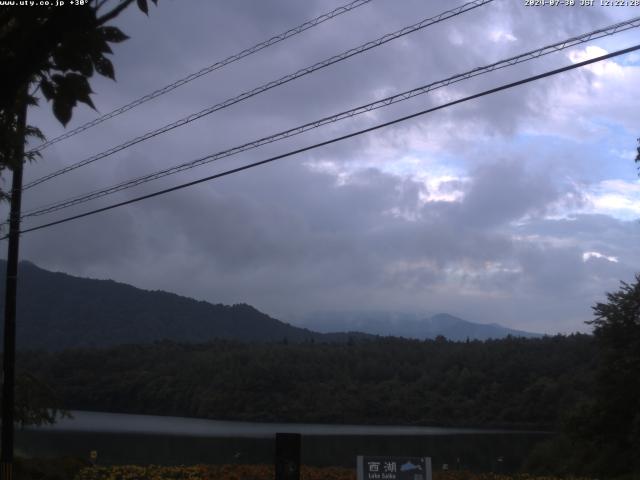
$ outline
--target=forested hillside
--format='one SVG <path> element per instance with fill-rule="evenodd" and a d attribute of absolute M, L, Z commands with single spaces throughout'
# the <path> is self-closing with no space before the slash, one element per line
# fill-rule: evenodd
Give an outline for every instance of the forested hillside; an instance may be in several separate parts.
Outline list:
<path fill-rule="evenodd" d="M 278 341 L 286 338 L 290 341 L 319 340 L 345 342 L 350 337 L 361 337 L 363 334 L 321 334 L 287 324 L 271 317 L 246 304 L 228 305 L 208 303 L 162 291 L 149 291 L 109 280 L 98 280 L 76 277 L 62 273 L 44 270 L 29 262 L 21 262 L 19 268 L 17 348 L 59 350 L 75 347 L 103 347 L 124 344 L 140 344 L 169 339 L 179 342 L 201 342 L 214 339 L 230 339 L 248 341 Z M 0 296 L 0 317 L 3 311 L 4 296 Z M 0 292 L 4 290 L 4 276 L 0 276 Z M 0 260 L 0 271 L 7 264 Z"/>
<path fill-rule="evenodd" d="M 197 345 L 189 345 L 164 342 L 151 345 L 133 345 L 101 350 L 72 350 L 56 353 L 36 352 L 21 354 L 17 364 L 54 386 L 66 408 L 104 411 L 263 421 L 412 424 L 555 429 L 564 412 L 590 393 L 595 359 L 594 339 L 586 334 L 528 339 L 512 338 L 482 342 L 417 341 L 389 338 L 340 344 L 305 343 L 301 344 L 251 344 L 223 341 Z"/>

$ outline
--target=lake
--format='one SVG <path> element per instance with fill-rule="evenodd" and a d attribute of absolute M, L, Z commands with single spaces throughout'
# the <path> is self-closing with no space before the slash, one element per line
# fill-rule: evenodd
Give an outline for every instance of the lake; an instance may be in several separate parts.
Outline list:
<path fill-rule="evenodd" d="M 87 458 L 91 450 L 98 451 L 98 464 L 156 464 L 171 465 L 205 463 L 273 463 L 275 432 L 293 432 L 302 434 L 302 462 L 307 465 L 354 467 L 356 455 L 388 455 L 431 456 L 435 467 L 440 469 L 444 463 L 451 468 L 467 468 L 480 471 L 516 471 L 535 445 L 549 436 L 543 433 L 497 430 L 427 427 L 344 425 L 237 422 L 188 418 L 73 411 L 73 419 L 62 419 L 56 425 L 16 430 L 16 452 L 28 456 L 55 456 L 72 455 Z"/>

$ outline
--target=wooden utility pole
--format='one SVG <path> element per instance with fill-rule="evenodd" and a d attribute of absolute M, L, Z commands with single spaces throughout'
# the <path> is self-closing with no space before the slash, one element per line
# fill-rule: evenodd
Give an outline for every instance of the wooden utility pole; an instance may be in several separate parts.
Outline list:
<path fill-rule="evenodd" d="M 16 134 L 19 142 L 15 150 L 15 156 L 13 169 L 9 225 L 7 263 L 5 291 L 4 333 L 2 403 L 2 416 L 0 466 L 0 480 L 13 480 L 14 438 L 14 416 L 16 329 L 16 304 L 20 221 L 21 211 L 22 178 L 23 170 L 27 107 L 26 94 L 21 97 L 18 105 Z"/>

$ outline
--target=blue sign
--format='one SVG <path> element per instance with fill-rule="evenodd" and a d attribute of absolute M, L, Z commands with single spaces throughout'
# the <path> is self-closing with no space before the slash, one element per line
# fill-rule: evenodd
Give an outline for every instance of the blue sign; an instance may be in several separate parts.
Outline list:
<path fill-rule="evenodd" d="M 409 457 L 357 456 L 357 480 L 432 480 L 431 458 L 427 457 Z"/>

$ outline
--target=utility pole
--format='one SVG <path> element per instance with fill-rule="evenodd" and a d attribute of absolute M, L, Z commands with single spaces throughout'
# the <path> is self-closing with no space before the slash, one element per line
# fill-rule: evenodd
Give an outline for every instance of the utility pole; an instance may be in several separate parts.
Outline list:
<path fill-rule="evenodd" d="M 0 457 L 0 480 L 12 480 L 13 476 L 14 444 L 14 404 L 16 333 L 16 308 L 17 278 L 21 205 L 22 181 L 27 108 L 27 97 L 25 88 L 19 100 L 17 116 L 17 126 L 16 133 L 19 142 L 15 150 L 10 206 L 7 263 L 5 291 L 4 334 L 3 367 L 1 446 Z"/>

